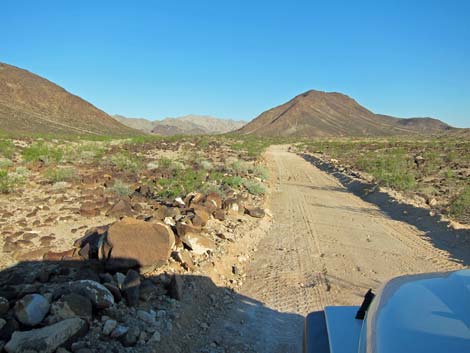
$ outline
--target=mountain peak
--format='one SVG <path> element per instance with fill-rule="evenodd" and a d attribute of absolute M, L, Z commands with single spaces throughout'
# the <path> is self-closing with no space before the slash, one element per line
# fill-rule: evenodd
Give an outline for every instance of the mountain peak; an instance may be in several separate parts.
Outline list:
<path fill-rule="evenodd" d="M 439 132 L 451 127 L 437 120 L 415 118 L 411 119 L 401 119 L 383 115 L 375 114 L 361 105 L 352 98 L 339 92 L 327 92 L 315 90 L 310 90 L 298 95 L 286 103 L 266 111 L 238 131 L 242 133 L 269 136 L 370 136 L 406 134 L 421 132 Z"/>

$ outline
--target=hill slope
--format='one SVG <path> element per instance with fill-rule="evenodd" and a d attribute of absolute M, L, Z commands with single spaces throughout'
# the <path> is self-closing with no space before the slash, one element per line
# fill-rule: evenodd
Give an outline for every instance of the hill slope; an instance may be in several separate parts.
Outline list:
<path fill-rule="evenodd" d="M 162 120 L 155 121 L 139 118 L 129 118 L 115 114 L 113 117 L 120 122 L 130 127 L 146 132 L 150 132 L 155 134 L 169 136 L 179 134 L 191 135 L 200 134 L 217 134 L 224 133 L 236 130 L 243 126 L 245 122 L 199 115 L 190 115 L 174 118 L 166 118 Z"/>
<path fill-rule="evenodd" d="M 0 62 L 0 130 L 8 132 L 22 133 L 82 134 L 105 135 L 134 135 L 139 132 L 121 124 L 104 112 L 79 97 L 68 92 L 59 86 L 41 77 L 22 69 Z"/>
<path fill-rule="evenodd" d="M 428 118 L 421 118 L 401 119 L 389 116 L 376 114 L 368 110 L 346 95 L 340 93 L 311 90 L 297 96 L 288 102 L 263 113 L 242 128 L 238 132 L 245 134 L 253 134 L 267 136 L 367 136 L 421 133 L 438 133 L 452 128 L 439 120 Z"/>

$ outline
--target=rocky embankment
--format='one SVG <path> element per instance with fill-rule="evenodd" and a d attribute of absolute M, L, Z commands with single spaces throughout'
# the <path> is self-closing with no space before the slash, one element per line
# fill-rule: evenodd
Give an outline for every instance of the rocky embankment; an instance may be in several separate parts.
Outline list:
<path fill-rule="evenodd" d="M 216 193 L 202 194 L 193 192 L 184 199 L 177 198 L 173 204 L 162 205 L 152 217 L 141 219 L 136 218 L 131 206 L 122 199 L 111 208 L 109 212 L 120 212 L 121 219 L 108 225 L 87 229 L 83 236 L 76 239 L 73 248 L 62 252 L 49 252 L 44 255 L 44 261 L 24 262 L 1 272 L 0 307 L 0 339 L 4 350 L 9 353 L 18 352 L 71 352 L 124 351 L 131 346 L 135 352 L 149 352 L 157 350 L 159 345 L 178 323 L 178 306 L 187 288 L 181 274 L 192 273 L 205 262 L 214 262 L 218 252 L 223 251 L 223 243 L 235 241 L 232 222 L 243 217 L 261 218 L 266 215 L 262 208 L 248 206 L 249 199 L 245 199 L 240 195 L 233 195 L 224 199 Z M 218 232 L 213 225 L 208 227 L 208 223 L 218 224 Z"/>

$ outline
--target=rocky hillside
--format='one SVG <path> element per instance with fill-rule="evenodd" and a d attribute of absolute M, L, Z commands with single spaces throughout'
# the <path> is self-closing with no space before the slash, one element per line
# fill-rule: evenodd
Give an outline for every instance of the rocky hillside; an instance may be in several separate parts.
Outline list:
<path fill-rule="evenodd" d="M 239 130 L 240 133 L 268 136 L 369 136 L 394 135 L 416 133 L 436 133 L 448 130 L 453 128 L 438 120 L 429 118 L 421 118 L 401 119 L 389 116 L 376 114 L 360 105 L 352 98 L 340 93 L 310 90 L 277 107 L 271 109 L 263 113 Z"/>
<path fill-rule="evenodd" d="M 72 94 L 55 84 L 43 78 L 25 70 L 0 62 L 0 118 L 1 130 L 5 132 L 18 133 L 84 134 L 103 135 L 128 135 L 137 134 L 138 132 L 119 123 L 107 114 L 86 101 Z"/>
<path fill-rule="evenodd" d="M 225 133 L 239 129 L 245 124 L 245 122 L 226 119 L 217 118 L 209 116 L 193 115 L 189 115 L 173 118 L 166 118 L 162 120 L 154 120 L 156 121 L 140 118 L 129 118 L 119 115 L 114 115 L 113 117 L 120 122 L 128 126 L 148 133 L 152 133 L 165 136 L 169 136 L 181 134 L 186 135 L 213 134 L 218 134 Z"/>

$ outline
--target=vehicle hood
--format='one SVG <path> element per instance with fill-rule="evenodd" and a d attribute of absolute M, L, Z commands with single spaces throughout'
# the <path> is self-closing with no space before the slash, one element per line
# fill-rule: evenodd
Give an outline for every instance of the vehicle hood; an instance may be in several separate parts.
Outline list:
<path fill-rule="evenodd" d="M 376 353 L 404 353 L 411 352 L 415 353 L 444 352 L 470 352 L 470 270 L 460 270 L 455 272 L 414 275 L 395 278 L 385 284 L 378 293 L 370 306 L 360 339 L 359 352 Z"/>

